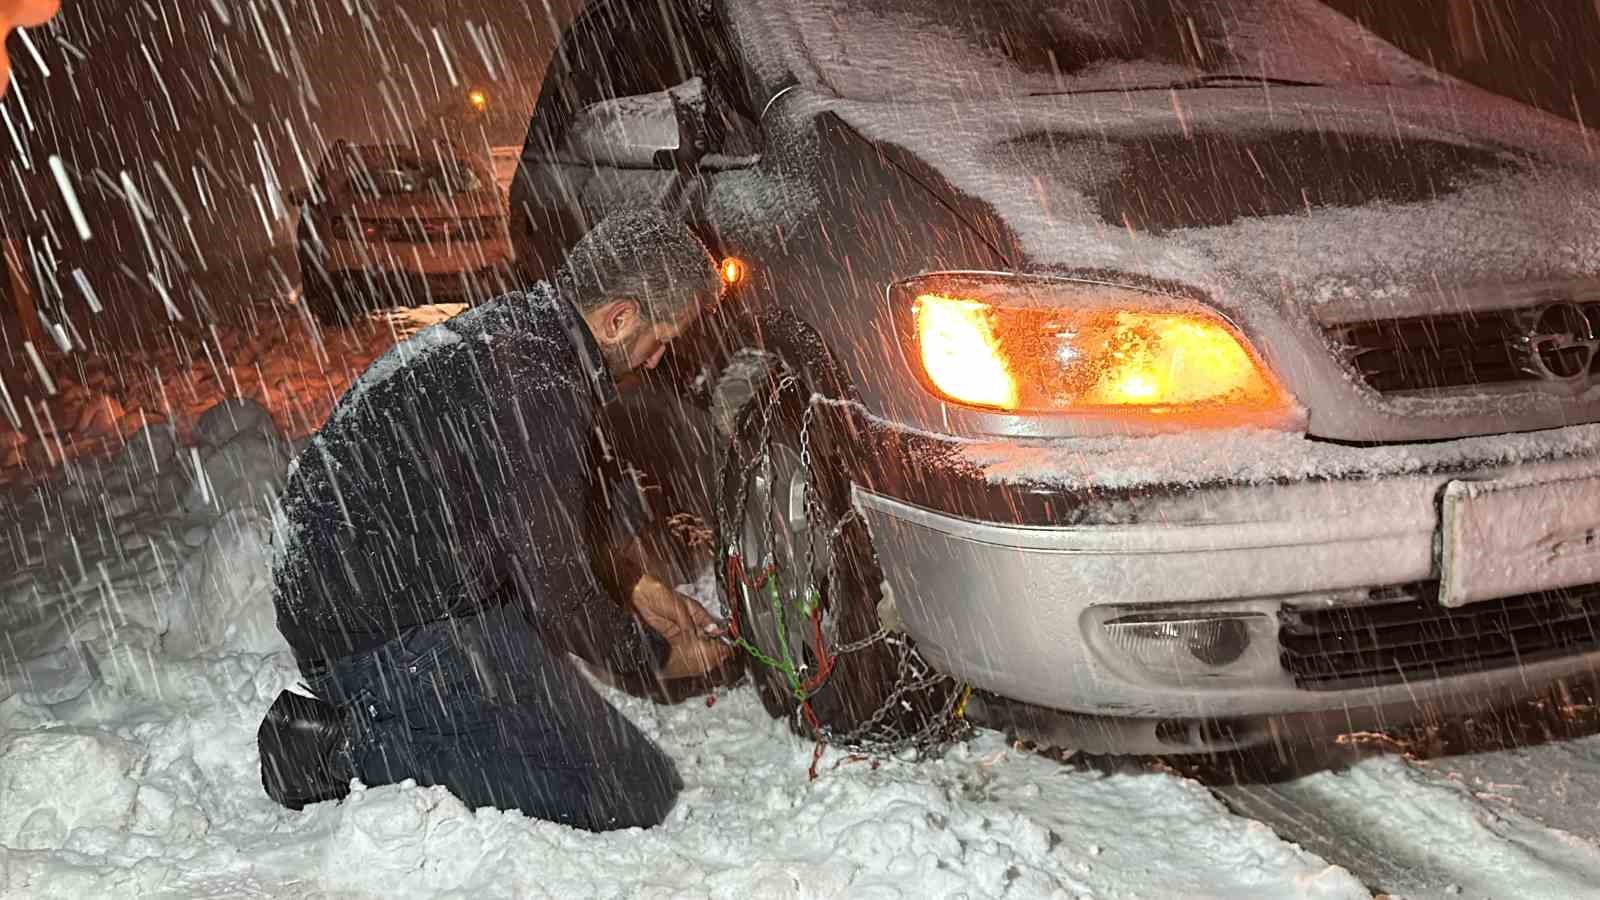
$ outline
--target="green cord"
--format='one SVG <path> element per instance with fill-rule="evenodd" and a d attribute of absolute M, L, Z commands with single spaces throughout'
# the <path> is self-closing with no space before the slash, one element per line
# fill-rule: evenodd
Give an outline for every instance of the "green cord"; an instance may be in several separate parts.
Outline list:
<path fill-rule="evenodd" d="M 737 638 L 734 643 L 764 666 L 780 672 L 789 684 L 791 692 L 797 702 L 804 702 L 811 693 L 803 689 L 798 669 L 793 660 L 789 658 L 789 650 L 786 608 L 781 599 L 777 570 L 769 570 L 766 579 L 758 589 L 767 595 L 770 606 L 776 612 L 779 643 L 783 650 L 783 659 L 777 659 L 764 653 L 743 637 Z M 802 609 L 808 617 L 813 614 L 820 600 L 820 592 L 813 588 L 808 594 Z"/>

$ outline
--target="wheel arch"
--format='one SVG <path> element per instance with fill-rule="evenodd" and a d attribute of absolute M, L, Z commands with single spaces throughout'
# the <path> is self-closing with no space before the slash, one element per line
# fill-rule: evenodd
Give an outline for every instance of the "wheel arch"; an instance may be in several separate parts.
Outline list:
<path fill-rule="evenodd" d="M 771 144 L 758 169 L 763 179 L 773 181 L 764 218 L 751 217 L 747 198 L 728 198 L 714 188 L 693 217 L 715 251 L 745 258 L 754 277 L 736 296 L 725 343 L 734 349 L 742 345 L 777 355 L 810 394 L 858 405 L 893 422 L 904 405 L 926 403 L 891 333 L 884 307 L 889 284 L 912 275 L 939 270 L 1007 270 L 1019 256 L 1013 237 L 993 209 L 958 192 L 911 149 L 868 139 L 832 111 L 808 112 L 816 107 L 797 92 L 785 96 L 765 123 Z"/>

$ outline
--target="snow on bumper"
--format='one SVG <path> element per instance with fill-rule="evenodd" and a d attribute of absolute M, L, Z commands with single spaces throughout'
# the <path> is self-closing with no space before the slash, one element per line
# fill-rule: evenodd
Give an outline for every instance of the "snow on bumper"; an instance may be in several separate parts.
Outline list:
<path fill-rule="evenodd" d="M 868 522 L 898 614 L 932 663 L 982 688 L 1023 702 L 1071 712 L 1129 717 L 1241 718 L 1413 703 L 1416 708 L 1510 687 L 1530 693 L 1559 678 L 1590 673 L 1600 660 L 1589 644 L 1500 668 L 1309 689 L 1278 663 L 1280 612 L 1370 603 L 1369 589 L 1431 583 L 1439 578 L 1440 499 L 1451 482 L 1515 477 L 1519 481 L 1600 480 L 1600 427 L 1580 426 L 1547 432 L 1407 447 L 1360 448 L 1319 444 L 1290 436 L 1237 434 L 1189 440 L 1166 447 L 1188 470 L 1162 484 L 1148 440 L 1025 450 L 1026 466 L 992 447 L 963 449 L 966 459 L 989 458 L 977 476 L 1020 497 L 1047 492 L 1120 511 L 1066 527 L 934 510 L 857 484 L 854 499 Z M 1108 638 L 1103 625 L 1110 617 L 1164 610 L 1254 614 L 1257 665 L 1245 675 L 1217 679 L 1153 672 Z M 1124 497 L 1119 505 L 1106 502 L 1108 492 Z"/>

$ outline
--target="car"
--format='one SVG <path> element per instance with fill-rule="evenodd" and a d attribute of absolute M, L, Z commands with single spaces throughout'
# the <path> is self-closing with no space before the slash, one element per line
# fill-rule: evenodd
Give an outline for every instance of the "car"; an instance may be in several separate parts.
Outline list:
<path fill-rule="evenodd" d="M 628 206 L 668 204 L 747 274 L 720 314 L 720 351 L 702 362 L 718 395 L 747 398 L 714 487 L 720 579 L 768 707 L 806 733 L 877 748 L 934 738 L 955 714 L 1043 743 L 1098 753 L 1175 754 L 1224 751 L 1471 713 L 1590 679 L 1600 654 L 1600 180 L 1589 131 L 1439 73 L 1314 0 L 1125 4 L 1045 0 L 718 0 L 710 3 L 592 2 L 565 32 L 540 93 L 510 197 L 519 267 L 540 278 L 595 221 Z"/>
<path fill-rule="evenodd" d="M 291 198 L 301 206 L 296 241 L 305 308 L 326 323 L 341 323 L 376 309 L 443 303 L 468 303 L 500 294 L 511 287 L 511 254 L 503 197 L 484 161 L 442 142 L 423 149 L 397 144 L 358 144 L 335 140 L 319 165 L 312 188 Z"/>

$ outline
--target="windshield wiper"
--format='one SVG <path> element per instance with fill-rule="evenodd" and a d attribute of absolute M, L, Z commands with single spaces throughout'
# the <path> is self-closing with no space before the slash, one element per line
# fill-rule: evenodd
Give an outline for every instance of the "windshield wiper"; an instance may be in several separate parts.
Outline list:
<path fill-rule="evenodd" d="M 1197 76 L 1193 78 L 1164 84 L 1093 88 L 1079 90 L 1032 92 L 1027 96 L 1052 96 L 1085 94 L 1198 89 L 1208 87 L 1253 86 L 1324 87 L 1327 83 L 1248 74 L 1226 73 L 1217 73 Z"/>

